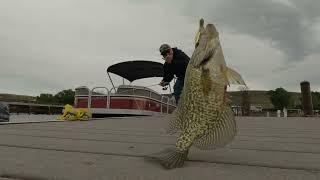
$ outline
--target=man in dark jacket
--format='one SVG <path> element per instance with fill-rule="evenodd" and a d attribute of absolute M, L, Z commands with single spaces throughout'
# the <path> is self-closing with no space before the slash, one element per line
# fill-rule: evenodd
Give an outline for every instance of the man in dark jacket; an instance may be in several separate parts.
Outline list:
<path fill-rule="evenodd" d="M 190 59 L 184 52 L 177 48 L 172 48 L 167 44 L 162 44 L 159 49 L 159 50 L 165 61 L 163 68 L 164 70 L 164 76 L 160 84 L 162 86 L 169 84 L 174 77 L 174 74 L 177 78 L 177 79 L 174 86 L 174 92 L 173 94 L 177 103 L 178 103 L 184 84 L 185 72 Z"/>

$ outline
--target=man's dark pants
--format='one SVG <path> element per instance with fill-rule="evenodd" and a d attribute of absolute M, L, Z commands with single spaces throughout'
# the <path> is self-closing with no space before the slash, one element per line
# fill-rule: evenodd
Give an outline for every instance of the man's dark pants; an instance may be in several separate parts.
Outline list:
<path fill-rule="evenodd" d="M 174 91 L 173 95 L 174 95 L 176 102 L 177 105 L 180 98 L 181 93 L 183 89 L 184 84 L 184 80 L 182 79 L 177 79 L 174 85 Z"/>

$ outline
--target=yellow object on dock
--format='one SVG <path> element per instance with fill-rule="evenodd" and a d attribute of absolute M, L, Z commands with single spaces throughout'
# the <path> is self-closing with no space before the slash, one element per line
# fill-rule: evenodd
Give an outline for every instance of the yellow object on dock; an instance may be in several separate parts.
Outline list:
<path fill-rule="evenodd" d="M 60 120 L 67 120 L 71 121 L 82 120 L 89 120 L 92 116 L 91 112 L 86 108 L 74 108 L 70 105 L 68 104 L 64 106 L 63 114 L 57 118 Z"/>

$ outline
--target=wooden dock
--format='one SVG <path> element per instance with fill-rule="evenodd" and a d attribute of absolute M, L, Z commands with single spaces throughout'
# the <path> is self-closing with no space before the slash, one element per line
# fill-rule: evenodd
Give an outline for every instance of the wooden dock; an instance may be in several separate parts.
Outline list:
<path fill-rule="evenodd" d="M 0 126 L 0 178 L 10 180 L 17 179 L 26 180 L 35 179 L 39 180 L 52 179 L 58 179 L 93 180 L 98 179 L 109 180 L 125 180 L 129 179 L 138 180 L 211 180 L 215 179 L 220 180 L 320 180 L 320 118 L 289 118 L 237 117 L 238 133 L 235 139 L 228 147 L 213 151 L 203 151 L 192 149 L 188 160 L 183 168 L 171 170 L 165 170 L 160 166 L 144 160 L 144 156 L 174 145 L 176 137 L 166 135 L 162 128 L 163 122 L 161 117 L 131 117 L 129 118 L 108 118 L 99 120 L 83 121 L 35 123 L 7 124 Z"/>

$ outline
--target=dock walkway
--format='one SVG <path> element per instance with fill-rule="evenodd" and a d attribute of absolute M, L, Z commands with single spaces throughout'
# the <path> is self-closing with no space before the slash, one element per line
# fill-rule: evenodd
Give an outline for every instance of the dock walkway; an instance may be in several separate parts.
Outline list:
<path fill-rule="evenodd" d="M 144 156 L 174 145 L 176 137 L 166 135 L 161 127 L 163 122 L 160 117 L 130 117 L 126 118 L 108 118 L 100 120 L 82 121 L 9 124 L 0 125 L 0 179 L 11 180 L 15 179 L 36 180 L 54 179 L 97 180 L 95 179 L 112 180 L 194 180 L 282 180 L 320 180 L 320 118 L 273 118 L 237 117 L 238 133 L 234 141 L 225 148 L 213 151 L 203 151 L 192 149 L 188 160 L 183 168 L 167 170 L 156 164 L 144 160 Z"/>

